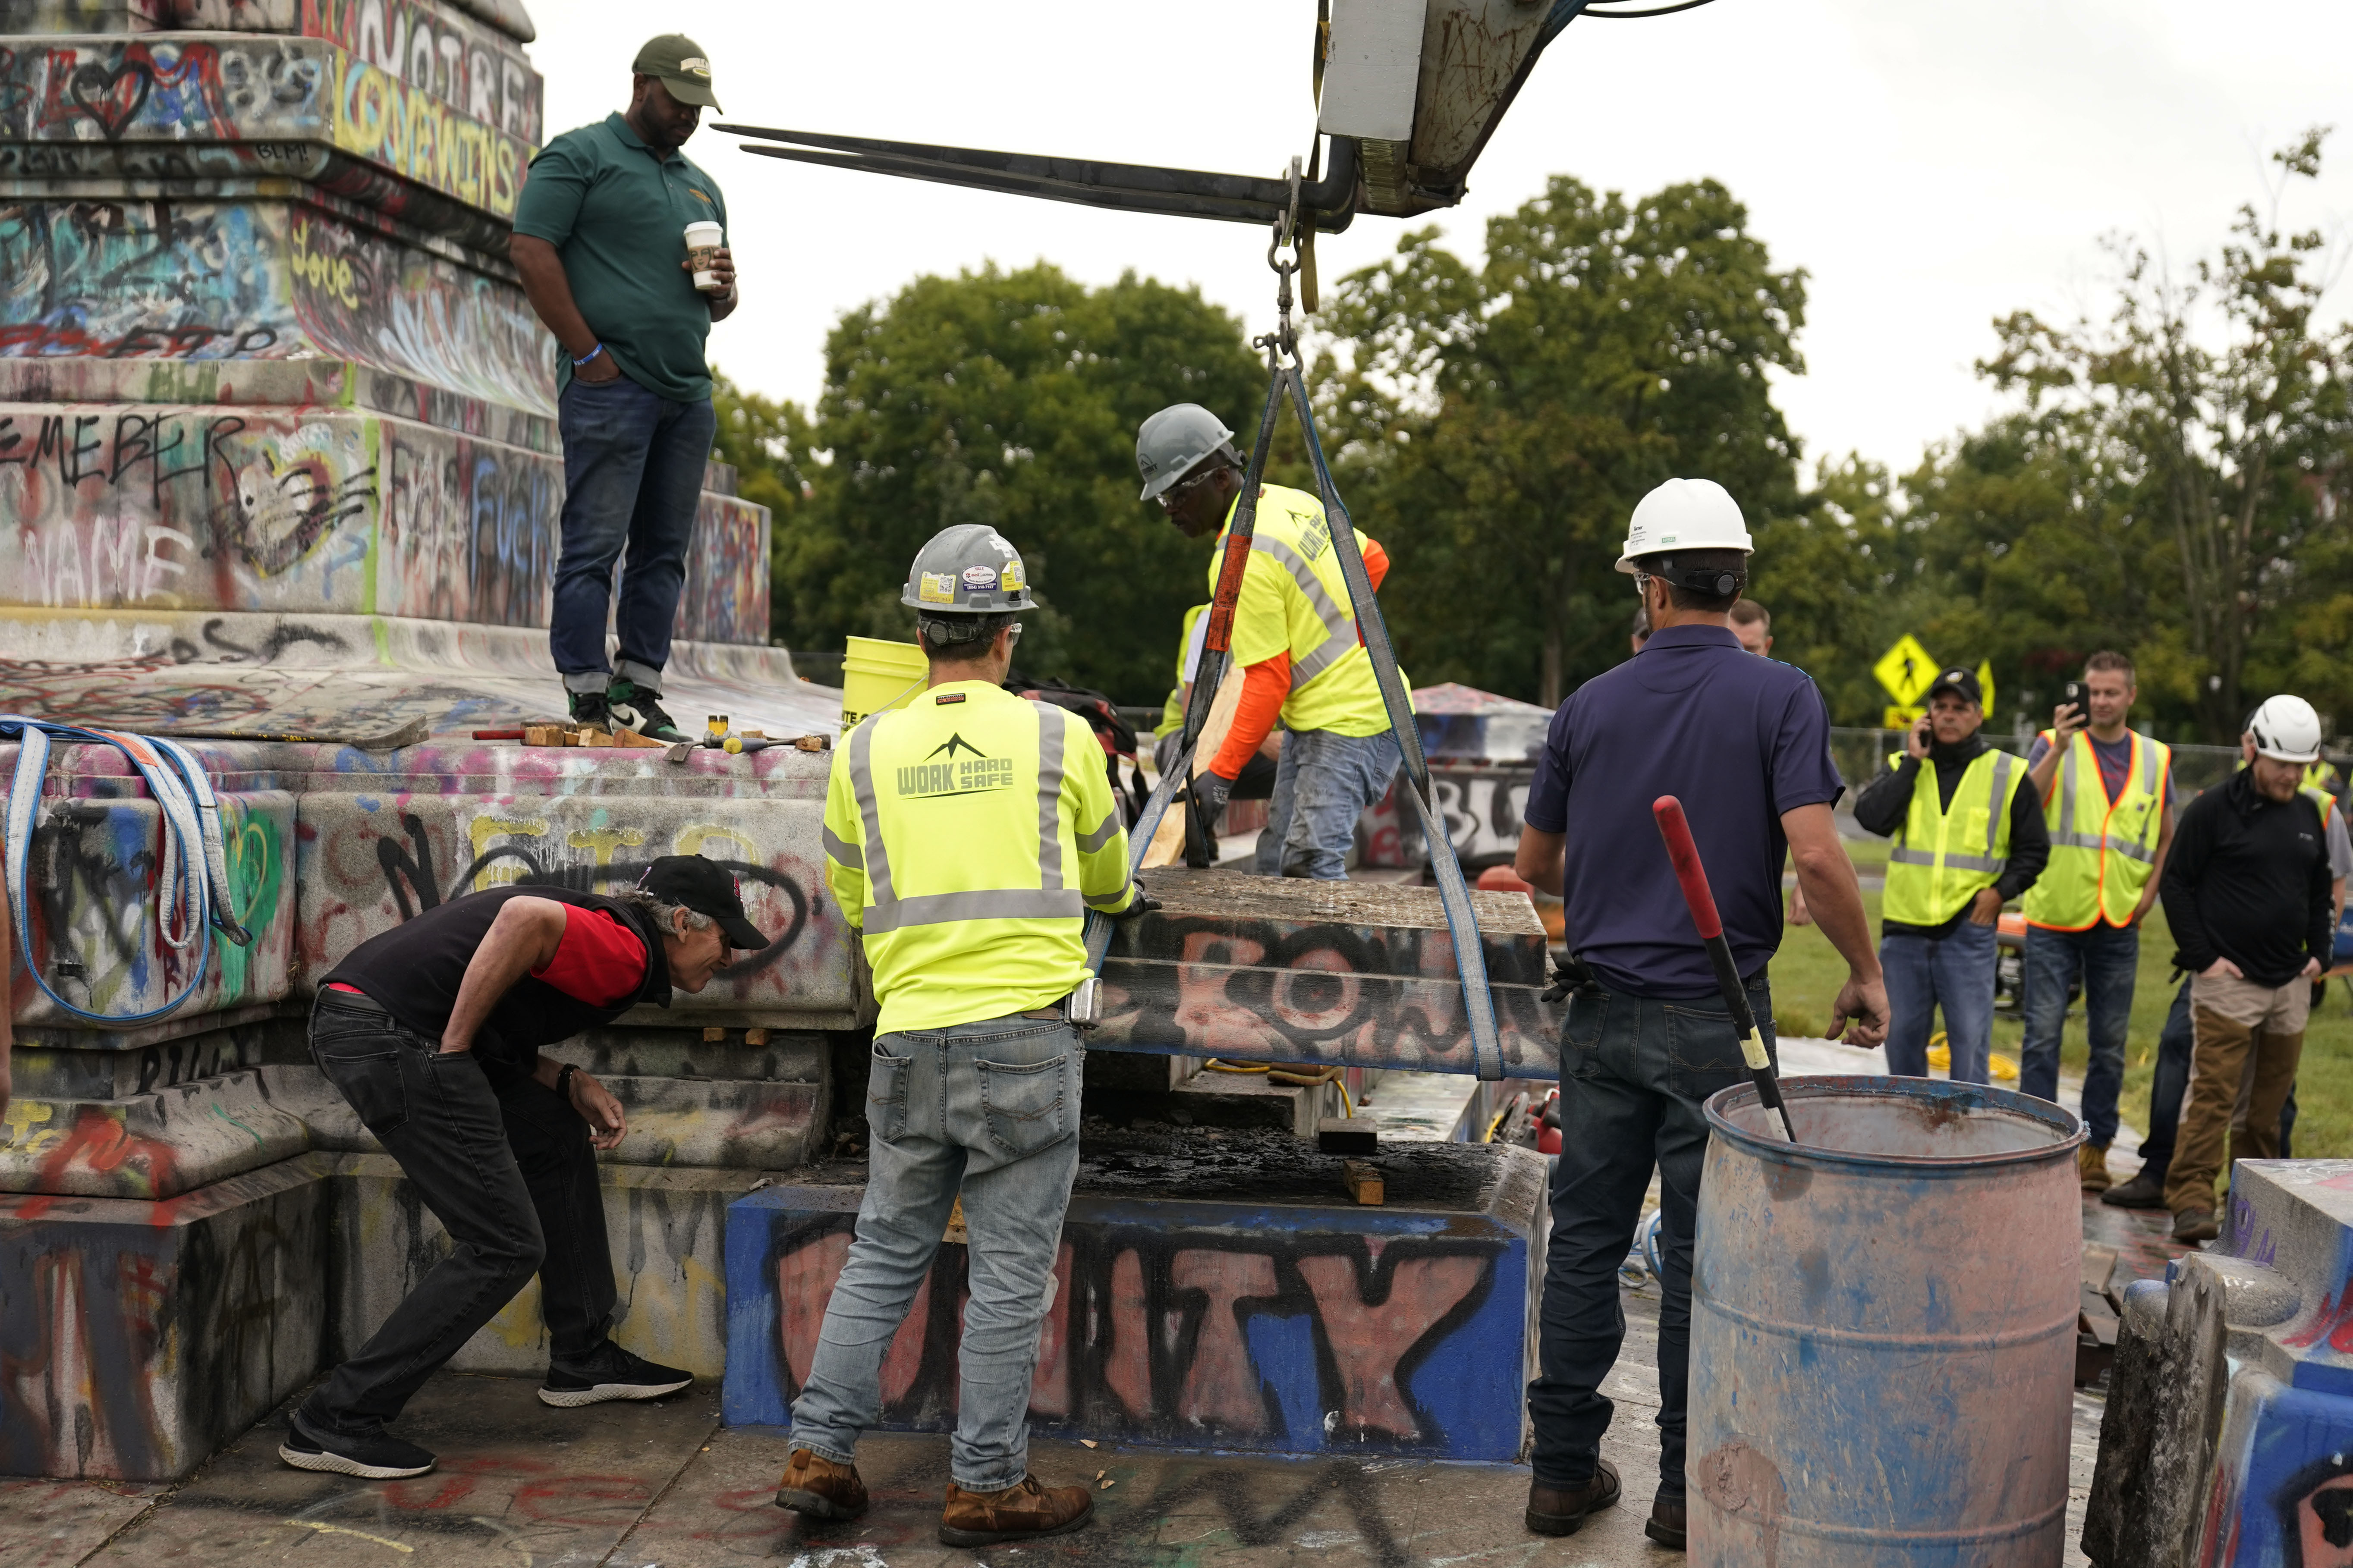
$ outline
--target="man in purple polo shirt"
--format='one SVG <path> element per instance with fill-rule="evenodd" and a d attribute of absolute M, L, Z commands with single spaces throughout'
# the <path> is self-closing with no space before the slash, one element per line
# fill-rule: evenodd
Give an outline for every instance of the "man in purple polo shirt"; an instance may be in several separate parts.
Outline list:
<path fill-rule="evenodd" d="M 1653 632 L 1638 656 L 1586 682 L 1556 713 L 1529 797 L 1514 869 L 1536 888 L 1563 896 L 1573 979 L 1562 1043 L 1562 1150 L 1551 1184 L 1552 1226 L 1541 1315 L 1539 1374 L 1529 1387 L 1535 1473 L 1525 1521 L 1535 1532 L 1564 1536 L 1620 1497 L 1620 1479 L 1598 1451 L 1613 1406 L 1600 1393 L 1625 1334 L 1616 1274 L 1631 1244 L 1654 1164 L 1660 1173 L 1664 1289 L 1659 1331 L 1661 1477 L 1646 1535 L 1678 1551 L 1685 1545 L 1684 1441 L 1693 1230 L 1707 1130 L 1700 1106 L 1711 1093 L 1748 1079 L 1738 1040 L 1651 813 L 1660 795 L 1683 800 L 1767 1049 L 1775 1047 L 1767 967 L 1781 938 L 1780 870 L 1788 854 L 1816 922 L 1851 966 L 1831 1025 L 1853 1045 L 1875 1046 L 1885 1037 L 1889 1008 L 1856 878 L 1831 819 L 1844 784 L 1829 754 L 1829 717 L 1820 695 L 1802 670 L 1745 652 L 1727 618 L 1746 583 L 1751 542 L 1736 502 L 1713 481 L 1673 479 L 1636 507 L 1618 569 L 1636 576 Z"/>

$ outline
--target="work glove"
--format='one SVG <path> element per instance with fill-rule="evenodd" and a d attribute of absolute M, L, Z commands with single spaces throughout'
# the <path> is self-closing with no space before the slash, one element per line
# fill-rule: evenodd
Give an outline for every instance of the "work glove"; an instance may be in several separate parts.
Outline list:
<path fill-rule="evenodd" d="M 1192 793 L 1206 819 L 1214 826 L 1235 785 L 1235 780 L 1208 770 L 1193 780 Z"/>
<path fill-rule="evenodd" d="M 1132 884 L 1134 895 L 1132 901 L 1124 908 L 1115 912 L 1111 918 L 1122 921 L 1133 919 L 1163 909 L 1161 903 L 1148 895 L 1139 884 Z"/>
<path fill-rule="evenodd" d="M 1551 984 L 1541 994 L 1541 999 L 1548 1004 L 1563 1002 L 1571 992 L 1588 982 L 1590 975 L 1582 964 L 1574 959 L 1556 961 Z"/>

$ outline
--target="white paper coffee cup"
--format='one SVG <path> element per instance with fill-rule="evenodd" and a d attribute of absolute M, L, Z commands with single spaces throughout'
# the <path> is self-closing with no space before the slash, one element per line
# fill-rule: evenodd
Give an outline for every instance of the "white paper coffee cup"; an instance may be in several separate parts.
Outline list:
<path fill-rule="evenodd" d="M 685 242 L 693 268 L 693 286 L 699 290 L 714 293 L 723 291 L 723 286 L 712 265 L 714 252 L 723 244 L 723 230 L 720 223 L 705 220 L 686 225 L 684 230 Z"/>

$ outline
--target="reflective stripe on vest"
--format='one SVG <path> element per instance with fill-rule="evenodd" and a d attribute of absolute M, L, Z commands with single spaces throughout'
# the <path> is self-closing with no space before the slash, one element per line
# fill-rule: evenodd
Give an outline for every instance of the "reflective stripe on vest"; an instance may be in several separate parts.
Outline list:
<path fill-rule="evenodd" d="M 1310 563 L 1287 543 L 1261 533 L 1254 533 L 1250 548 L 1271 558 L 1292 576 L 1326 633 L 1323 642 L 1303 658 L 1294 658 L 1290 674 L 1290 689 L 1296 691 L 1358 646 L 1353 616 L 1335 602 Z"/>
<path fill-rule="evenodd" d="M 1059 803 L 1062 786 L 1065 727 L 1059 709 L 1042 702 L 1035 704 L 1039 726 L 1038 815 L 1039 881 L 1037 887 L 964 891 L 902 898 L 894 890 L 871 763 L 871 737 L 885 714 L 856 726 L 849 746 L 849 773 L 862 826 L 863 847 L 845 845 L 834 857 L 844 865 L 864 864 L 870 905 L 864 912 L 863 932 L 871 936 L 913 926 L 982 919 L 1084 918 L 1086 905 L 1078 890 L 1066 888 L 1059 828 Z M 827 835 L 828 849 L 839 841 Z"/>
<path fill-rule="evenodd" d="M 1883 915 L 1900 924 L 1936 927 L 1953 917 L 1982 890 L 1995 884 L 2008 862 L 2010 807 L 2026 773 L 2015 755 L 1990 748 L 1971 762 L 1954 789 L 1951 809 L 1945 808 L 1933 766 L 1924 763 L 1916 778 L 1905 822 L 1895 836 L 1883 892 Z M 1985 816 L 1982 829 L 1955 824 L 1973 824 L 1981 801 Z"/>
<path fill-rule="evenodd" d="M 2131 751 L 2125 778 L 2115 801 L 2110 803 L 2086 731 L 2078 731 L 2066 741 L 2053 793 L 2044 810 L 2052 847 L 2048 865 L 2026 897 L 2025 916 L 2031 924 L 2059 930 L 2086 930 L 2103 921 L 2121 928 L 2130 921 L 2153 872 L 2165 820 L 2163 788 L 2169 767 L 2169 747 L 2130 731 Z"/>

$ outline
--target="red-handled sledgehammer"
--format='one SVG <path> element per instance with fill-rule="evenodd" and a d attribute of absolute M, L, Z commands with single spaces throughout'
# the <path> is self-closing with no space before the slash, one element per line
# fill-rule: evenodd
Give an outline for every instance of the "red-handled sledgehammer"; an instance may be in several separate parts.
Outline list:
<path fill-rule="evenodd" d="M 1704 868 L 1680 801 L 1671 795 L 1656 798 L 1652 810 L 1694 924 L 1705 946 L 1735 1026 L 1742 1035 L 1742 1051 L 1763 1103 L 1778 1113 L 1790 1143 L 1798 1142 L 1770 1058 L 1766 1049 L 1728 944 Z"/>

